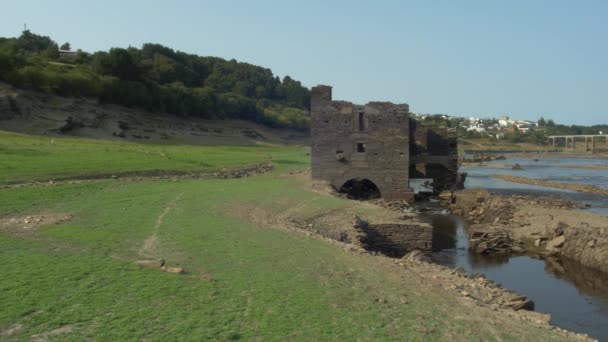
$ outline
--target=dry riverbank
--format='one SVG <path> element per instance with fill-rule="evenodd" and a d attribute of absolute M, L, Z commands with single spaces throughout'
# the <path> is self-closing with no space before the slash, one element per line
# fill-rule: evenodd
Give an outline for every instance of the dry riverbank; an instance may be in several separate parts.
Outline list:
<path fill-rule="evenodd" d="M 608 195 L 608 190 L 597 186 L 581 184 L 569 183 L 563 183 L 522 177 L 509 175 L 493 175 L 492 177 L 507 181 L 516 183 L 533 185 L 549 187 L 557 188 L 576 191 L 582 192 L 593 193 L 603 195 Z"/>
<path fill-rule="evenodd" d="M 507 231 L 513 239 L 509 243 L 516 247 L 510 252 L 535 254 L 542 257 L 551 256 L 562 257 L 573 260 L 583 265 L 608 273 L 608 217 L 593 213 L 579 210 L 575 204 L 557 200 L 541 199 L 524 196 L 512 196 L 492 194 L 480 189 L 473 189 L 456 193 L 444 201 L 454 213 L 461 216 L 470 224 L 470 231 L 491 232 Z"/>

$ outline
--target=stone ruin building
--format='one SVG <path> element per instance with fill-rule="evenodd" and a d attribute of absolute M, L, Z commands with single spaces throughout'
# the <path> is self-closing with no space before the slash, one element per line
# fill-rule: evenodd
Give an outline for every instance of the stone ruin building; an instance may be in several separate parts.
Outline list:
<path fill-rule="evenodd" d="M 410 179 L 427 179 L 433 192 L 455 189 L 458 185 L 458 162 L 456 130 L 425 125 L 411 118 L 408 105 L 385 102 L 371 102 L 362 106 L 343 101 L 332 101 L 332 87 L 323 85 L 312 87 L 311 102 L 312 178 L 327 181 L 340 191 L 361 199 L 381 197 L 387 200 L 413 200 L 414 192 L 410 185 Z"/>

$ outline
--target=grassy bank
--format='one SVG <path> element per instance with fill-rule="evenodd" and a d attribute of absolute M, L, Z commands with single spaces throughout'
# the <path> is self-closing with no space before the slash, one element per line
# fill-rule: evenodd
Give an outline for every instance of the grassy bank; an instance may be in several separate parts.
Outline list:
<path fill-rule="evenodd" d="M 53 178 L 104 175 L 127 172 L 142 172 L 155 170 L 203 172 L 216 170 L 222 168 L 261 162 L 274 156 L 278 158 L 289 150 L 283 147 L 206 146 L 141 144 L 68 137 L 62 138 L 43 136 L 32 136 L 0 131 L 0 184 L 10 182 L 46 180 Z"/>
<path fill-rule="evenodd" d="M 297 178 L 284 176 L 287 171 L 308 168 L 307 148 L 263 148 L 189 147 L 111 143 L 78 139 L 57 139 L 50 146 L 49 139 L 4 134 L 2 138 L 2 157 L 13 167 L 0 170 L 3 179 L 43 178 L 51 174 L 77 174 L 81 172 L 154 168 L 191 169 L 218 168 L 253 162 L 271 155 L 276 168 L 275 172 L 248 178 L 224 180 L 133 182 L 115 180 L 45 187 L 0 189 L 0 218 L 59 214 L 72 216 L 68 221 L 31 228 L 0 226 L 0 291 L 0 336 L 23 340 L 38 338 L 73 340 L 380 340 L 559 340 L 562 336 L 529 323 L 518 321 L 447 295 L 408 276 L 388 259 L 351 253 L 326 242 L 282 229 L 271 218 L 295 207 L 303 215 L 342 210 L 367 210 L 361 204 L 310 191 Z M 136 267 L 135 260 L 165 258 L 170 266 L 183 266 L 187 274 L 174 274 Z M 140 149 L 165 153 L 176 158 L 168 161 L 151 153 L 140 153 Z"/>

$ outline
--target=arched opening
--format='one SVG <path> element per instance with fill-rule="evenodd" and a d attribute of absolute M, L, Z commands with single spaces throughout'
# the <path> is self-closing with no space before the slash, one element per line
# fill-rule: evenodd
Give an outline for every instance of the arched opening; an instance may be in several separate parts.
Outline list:
<path fill-rule="evenodd" d="M 345 193 L 349 199 L 360 200 L 368 200 L 382 197 L 381 196 L 380 191 L 378 187 L 374 183 L 367 179 L 351 179 L 345 183 L 339 190 L 340 193 Z"/>

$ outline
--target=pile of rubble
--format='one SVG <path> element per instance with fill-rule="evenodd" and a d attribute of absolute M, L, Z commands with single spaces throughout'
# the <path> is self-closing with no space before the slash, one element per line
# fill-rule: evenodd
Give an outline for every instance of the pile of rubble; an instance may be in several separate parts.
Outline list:
<path fill-rule="evenodd" d="M 544 247 L 551 254 L 558 254 L 564 245 L 566 237 L 565 237 L 564 233 L 567 227 L 565 224 L 560 222 L 554 230 L 554 231 L 547 234 L 547 236 L 536 238 L 534 241 L 534 245 L 537 247 Z"/>
<path fill-rule="evenodd" d="M 500 256 L 505 255 L 509 255 L 513 253 L 520 253 L 524 252 L 524 249 L 516 245 L 511 233 L 505 230 L 498 230 L 500 231 L 486 232 L 474 232 L 469 235 L 469 249 L 477 254 L 494 255 Z"/>
<path fill-rule="evenodd" d="M 566 209 L 574 209 L 580 207 L 574 203 L 555 199 L 543 198 L 537 198 L 521 195 L 501 195 L 491 194 L 485 190 L 479 189 L 473 189 L 455 193 L 444 192 L 439 197 L 443 205 L 449 207 L 452 213 L 460 216 L 469 223 L 476 224 L 484 223 L 497 224 L 507 224 L 511 223 L 515 212 L 520 206 L 539 206 Z"/>
<path fill-rule="evenodd" d="M 450 208 L 451 212 L 462 217 L 469 223 L 508 223 L 512 218 L 515 209 L 511 204 L 509 199 L 513 200 L 513 198 L 504 198 L 501 196 L 493 196 L 484 190 L 472 190 L 449 195 L 449 200 L 447 194 L 440 194 L 440 199 L 444 204 Z"/>

